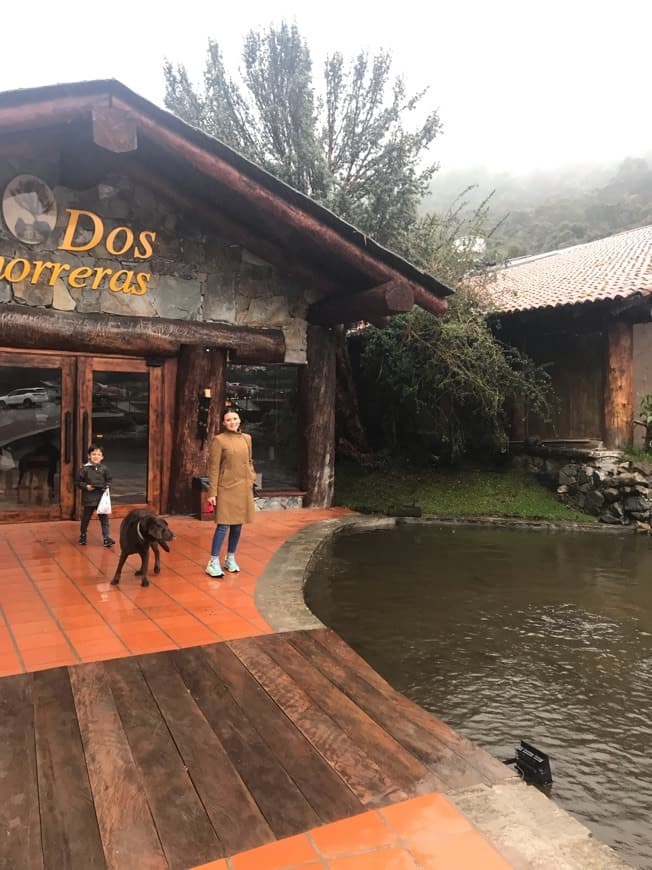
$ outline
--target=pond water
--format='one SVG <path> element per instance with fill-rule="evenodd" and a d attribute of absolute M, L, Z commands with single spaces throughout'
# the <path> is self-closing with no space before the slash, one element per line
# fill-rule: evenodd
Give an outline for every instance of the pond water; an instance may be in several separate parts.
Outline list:
<path fill-rule="evenodd" d="M 396 688 L 501 759 L 512 757 L 521 737 L 551 755 L 553 779 L 552 797 L 635 867 L 652 868 L 652 759 L 650 724 L 652 720 L 652 543 L 644 536 L 612 534 L 534 531 L 406 524 L 387 529 L 339 534 L 323 546 L 307 584 L 306 601 L 316 615 L 335 630 Z"/>

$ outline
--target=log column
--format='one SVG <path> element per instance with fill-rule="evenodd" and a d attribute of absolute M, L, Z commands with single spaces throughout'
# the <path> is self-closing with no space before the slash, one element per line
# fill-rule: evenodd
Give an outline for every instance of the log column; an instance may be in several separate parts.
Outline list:
<path fill-rule="evenodd" d="M 333 498 L 334 484 L 335 441 L 336 343 L 334 330 L 318 326 L 309 326 L 307 334 L 307 364 L 301 374 L 301 403 L 302 415 L 301 428 L 303 439 L 302 488 L 306 491 L 305 506 L 318 508 L 330 506 Z"/>
<path fill-rule="evenodd" d="M 221 412 L 224 405 L 226 353 L 220 349 L 206 349 L 200 346 L 183 345 L 178 359 L 174 435 L 170 479 L 169 509 L 171 513 L 191 514 L 193 505 L 191 490 L 192 477 L 206 475 L 208 450 L 211 439 L 218 432 Z M 200 392 L 208 387 L 213 392 L 209 415 L 207 439 L 203 444 L 196 438 Z"/>
<path fill-rule="evenodd" d="M 604 441 L 607 448 L 620 449 L 632 443 L 633 433 L 633 328 L 630 323 L 614 322 L 608 324 L 607 331 L 604 408 Z"/>

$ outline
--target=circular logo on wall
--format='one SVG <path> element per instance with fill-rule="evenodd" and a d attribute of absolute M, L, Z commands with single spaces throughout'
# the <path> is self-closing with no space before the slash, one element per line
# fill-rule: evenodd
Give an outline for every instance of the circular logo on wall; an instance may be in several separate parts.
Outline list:
<path fill-rule="evenodd" d="M 53 193 L 49 186 L 39 178 L 29 175 L 19 175 L 10 181 L 6 187 L 2 199 L 2 212 L 5 223 L 10 232 L 20 241 L 32 245 L 45 242 L 54 228 L 57 220 L 57 204 Z"/>

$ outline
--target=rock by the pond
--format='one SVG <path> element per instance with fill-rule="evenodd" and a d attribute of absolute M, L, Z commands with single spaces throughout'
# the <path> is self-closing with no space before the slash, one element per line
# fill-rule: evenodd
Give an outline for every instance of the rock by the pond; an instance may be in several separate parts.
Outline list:
<path fill-rule="evenodd" d="M 560 501 L 569 506 L 593 514 L 603 523 L 634 525 L 638 528 L 652 519 L 652 474 L 642 465 L 636 466 L 628 460 L 619 460 L 617 452 L 600 449 L 555 450 L 553 446 L 546 448 L 538 446 L 536 456 L 525 455 L 520 457 L 521 462 L 531 472 L 542 478 L 554 488 Z M 545 449 L 549 455 L 542 457 L 541 452 Z M 569 460 L 569 454 L 578 457 Z"/>

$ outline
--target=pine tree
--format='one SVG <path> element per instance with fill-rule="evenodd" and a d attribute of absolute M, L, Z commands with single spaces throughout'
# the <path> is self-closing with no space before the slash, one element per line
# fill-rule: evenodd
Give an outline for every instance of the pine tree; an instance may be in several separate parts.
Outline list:
<path fill-rule="evenodd" d="M 409 95 L 401 77 L 393 77 L 390 54 L 381 51 L 371 58 L 365 51 L 349 62 L 337 51 L 325 59 L 320 93 L 315 84 L 310 50 L 295 24 L 248 32 L 243 43 L 241 76 L 229 74 L 218 42 L 209 40 L 202 90 L 193 86 L 183 65 L 165 64 L 166 106 L 189 123 L 218 138 L 303 193 L 308 194 L 382 244 L 400 252 L 407 251 L 409 231 L 417 219 L 417 208 L 438 165 L 424 162 L 429 148 L 442 128 L 437 111 L 430 111 L 422 122 L 408 128 L 407 119 L 421 109 L 427 91 Z"/>

